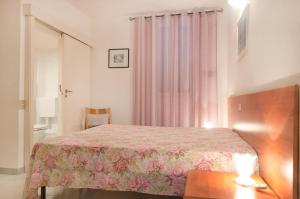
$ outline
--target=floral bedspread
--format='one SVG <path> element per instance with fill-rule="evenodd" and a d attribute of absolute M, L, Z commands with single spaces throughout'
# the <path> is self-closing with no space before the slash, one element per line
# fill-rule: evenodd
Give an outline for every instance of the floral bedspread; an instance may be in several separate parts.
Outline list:
<path fill-rule="evenodd" d="M 123 125 L 104 125 L 66 136 L 51 138 L 35 145 L 32 152 L 30 162 L 30 170 L 27 176 L 24 194 L 24 198 L 29 199 L 34 199 L 38 198 L 38 188 L 42 186 L 52 187 L 61 186 L 72 188 L 90 188 L 107 190 L 132 191 L 160 195 L 181 196 L 183 195 L 186 178 L 187 170 L 195 169 L 215 171 L 235 171 L 233 156 L 236 153 L 248 153 L 256 156 L 255 151 L 235 133 L 228 129 L 212 129 L 186 128 L 151 127 Z"/>

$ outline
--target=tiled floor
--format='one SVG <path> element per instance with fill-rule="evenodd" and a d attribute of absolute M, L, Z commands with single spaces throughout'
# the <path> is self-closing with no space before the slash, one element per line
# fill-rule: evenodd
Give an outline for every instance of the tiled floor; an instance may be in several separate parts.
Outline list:
<path fill-rule="evenodd" d="M 0 198 L 7 199 L 21 199 L 22 197 L 23 188 L 24 188 L 25 175 L 24 174 L 22 175 L 0 175 Z"/>
<path fill-rule="evenodd" d="M 131 193 L 127 192 L 112 192 L 95 190 L 77 189 L 53 189 L 47 188 L 47 199 L 178 199 L 174 197 L 166 197 L 152 196 L 144 194 Z M 7 199 L 22 199 L 22 195 L 24 186 L 25 178 L 25 174 L 20 175 L 0 175 L 0 198 Z"/>

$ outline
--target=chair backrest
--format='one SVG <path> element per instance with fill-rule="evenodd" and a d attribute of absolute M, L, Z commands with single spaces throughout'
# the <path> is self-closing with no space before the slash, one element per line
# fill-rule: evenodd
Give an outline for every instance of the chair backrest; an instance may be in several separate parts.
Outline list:
<path fill-rule="evenodd" d="M 89 114 L 98 115 L 108 115 L 108 124 L 111 124 L 112 123 L 112 119 L 111 110 L 110 108 L 103 108 L 99 109 L 91 108 L 86 108 L 85 111 L 84 127 L 85 129 L 89 128 L 88 120 L 88 116 Z"/>

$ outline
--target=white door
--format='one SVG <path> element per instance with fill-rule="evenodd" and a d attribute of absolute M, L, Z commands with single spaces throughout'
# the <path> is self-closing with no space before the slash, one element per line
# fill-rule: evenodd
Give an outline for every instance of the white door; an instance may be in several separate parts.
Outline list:
<path fill-rule="evenodd" d="M 63 61 L 62 74 L 61 91 L 63 95 L 62 102 L 62 124 L 63 134 L 66 134 L 81 130 L 82 128 L 83 113 L 85 108 L 90 106 L 90 65 L 91 67 L 90 58 L 90 47 L 79 41 L 67 35 L 63 34 Z"/>

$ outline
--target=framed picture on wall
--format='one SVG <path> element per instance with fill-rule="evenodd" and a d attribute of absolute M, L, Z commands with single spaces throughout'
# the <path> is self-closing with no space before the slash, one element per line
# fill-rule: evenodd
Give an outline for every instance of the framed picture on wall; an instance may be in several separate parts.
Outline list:
<path fill-rule="evenodd" d="M 249 6 L 247 6 L 244 10 L 238 22 L 238 55 L 239 59 L 241 59 L 247 54 L 248 42 L 248 27 L 249 19 Z"/>
<path fill-rule="evenodd" d="M 118 49 L 109 49 L 108 56 L 108 68 L 129 68 L 129 48 L 122 48 Z"/>

